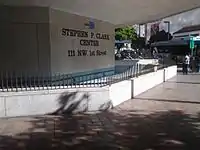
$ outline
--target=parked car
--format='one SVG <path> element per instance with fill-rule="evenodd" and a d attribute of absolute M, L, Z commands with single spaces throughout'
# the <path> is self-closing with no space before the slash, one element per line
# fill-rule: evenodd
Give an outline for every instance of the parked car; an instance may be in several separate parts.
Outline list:
<path fill-rule="evenodd" d="M 131 59 L 136 58 L 136 52 L 132 50 L 123 50 L 121 53 L 121 58 L 124 59 Z"/>

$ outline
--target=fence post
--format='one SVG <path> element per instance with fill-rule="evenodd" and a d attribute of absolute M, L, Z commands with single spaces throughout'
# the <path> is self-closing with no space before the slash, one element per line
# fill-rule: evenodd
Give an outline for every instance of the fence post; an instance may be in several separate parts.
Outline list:
<path fill-rule="evenodd" d="M 23 76 L 23 73 L 21 73 L 20 76 L 20 82 L 21 90 L 23 90 L 23 80 L 22 82 L 23 78 L 22 80 Z"/>
<path fill-rule="evenodd" d="M 15 78 L 16 85 L 15 89 L 16 87 L 16 93 L 18 90 L 18 77 L 17 73 L 14 74 Z"/>
<path fill-rule="evenodd" d="M 25 81 L 24 79 L 25 89 L 27 92 L 28 88 L 28 78 L 27 80 L 28 76 L 27 74 L 29 73 L 25 72 Z"/>
<path fill-rule="evenodd" d="M 4 74 L 5 73 L 1 72 L 1 86 L 3 92 L 4 90 Z"/>
<path fill-rule="evenodd" d="M 65 87 L 65 79 L 64 74 L 62 74 L 63 86 L 63 90 Z"/>
<path fill-rule="evenodd" d="M 32 77 L 29 73 L 28 78 L 29 82 L 30 90 L 32 90 L 32 86 L 31 81 L 32 83 L 31 78 Z"/>
<path fill-rule="evenodd" d="M 33 87 L 35 91 L 36 89 L 36 75 L 34 73 L 33 78 L 33 86 L 35 87 Z"/>
<path fill-rule="evenodd" d="M 135 78 L 131 79 L 131 99 L 134 99 L 134 80 L 136 79 L 133 79 Z"/>
<path fill-rule="evenodd" d="M 13 77 L 12 72 L 8 72 L 8 80 L 10 77 L 10 88 L 12 92 L 14 89 L 13 81 Z"/>
<path fill-rule="evenodd" d="M 166 71 L 164 67 L 163 72 L 163 82 L 167 81 L 166 80 L 166 76 L 165 78 Z"/>
<path fill-rule="evenodd" d="M 138 77 L 139 69 L 139 65 L 140 64 L 136 63 L 136 77 Z"/>
<path fill-rule="evenodd" d="M 44 80 L 45 80 L 44 77 L 44 73 L 42 71 L 42 85 L 43 91 L 45 89 Z"/>
<path fill-rule="evenodd" d="M 59 82 L 59 90 L 61 87 L 61 74 L 59 72 L 58 76 L 59 74 L 59 80 L 58 78 Z"/>
<path fill-rule="evenodd" d="M 142 64 L 138 63 L 138 78 L 141 74 L 141 65 Z"/>
<path fill-rule="evenodd" d="M 9 85 L 8 80 L 8 72 L 6 70 L 6 88 L 7 92 L 9 90 L 8 87 L 9 89 L 8 85 L 9 87 L 8 83 Z"/>

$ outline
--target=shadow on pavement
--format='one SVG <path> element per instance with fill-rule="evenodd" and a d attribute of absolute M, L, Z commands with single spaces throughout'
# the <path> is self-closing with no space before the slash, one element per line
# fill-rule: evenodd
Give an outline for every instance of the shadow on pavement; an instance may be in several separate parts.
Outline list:
<path fill-rule="evenodd" d="M 181 103 L 196 104 L 200 104 L 200 102 L 196 100 L 197 101 L 190 101 L 182 100 L 168 99 L 162 99 L 158 98 L 160 99 L 152 98 L 146 98 L 138 97 L 137 99 L 137 97 L 133 99 L 138 100 L 154 101 L 166 102 L 175 103 Z"/>
<path fill-rule="evenodd" d="M 165 82 L 173 83 L 186 84 L 200 84 L 200 82 L 185 82 L 173 81 L 167 81 Z"/>
<path fill-rule="evenodd" d="M 90 115 L 73 115 L 57 116 L 37 117 L 29 121 L 33 126 L 26 132 L 10 136 L 0 135 L 0 150 L 61 150 L 65 149 L 84 150 L 94 150 L 92 149 L 100 150 L 104 149 L 113 150 L 125 149 L 144 150 L 199 150 L 200 146 L 200 131 L 199 126 L 200 122 L 199 113 L 196 117 L 179 111 L 174 111 L 158 112 L 146 115 L 144 114 L 132 111 L 116 111 L 110 112 L 106 112 Z"/>

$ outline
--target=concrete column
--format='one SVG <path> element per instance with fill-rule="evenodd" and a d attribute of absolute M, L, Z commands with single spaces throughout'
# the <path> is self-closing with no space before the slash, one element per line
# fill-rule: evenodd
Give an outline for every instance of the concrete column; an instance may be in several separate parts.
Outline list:
<path fill-rule="evenodd" d="M 146 22 L 144 29 L 145 27 L 144 31 L 145 29 L 145 39 L 146 45 L 148 43 L 147 34 L 147 24 Z"/>
<path fill-rule="evenodd" d="M 141 34 L 140 24 L 139 25 L 139 38 Z"/>

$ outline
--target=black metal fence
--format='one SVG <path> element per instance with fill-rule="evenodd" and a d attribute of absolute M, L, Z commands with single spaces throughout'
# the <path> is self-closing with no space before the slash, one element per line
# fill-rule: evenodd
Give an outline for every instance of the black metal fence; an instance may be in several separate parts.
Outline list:
<path fill-rule="evenodd" d="M 122 72 L 117 72 L 117 74 L 114 74 L 110 75 L 106 72 L 101 72 L 89 74 L 82 75 L 78 76 L 74 76 L 70 74 L 60 74 L 50 75 L 52 74 L 46 75 L 39 75 L 35 76 L 26 74 L 19 74 L 11 72 L 1 72 L 0 81 L 0 91 L 4 92 L 15 91 L 31 91 L 40 90 L 61 89 L 74 88 L 95 87 L 100 87 L 112 84 L 121 81 L 125 80 L 142 75 L 143 74 L 149 73 L 154 71 L 154 66 L 152 65 L 148 66 L 148 67 L 140 65 L 137 65 L 133 66 L 129 66 Z M 158 70 L 159 69 L 163 68 L 163 66 L 158 66 Z"/>

